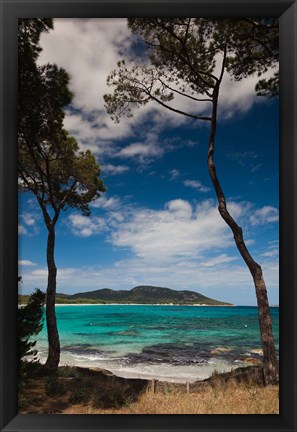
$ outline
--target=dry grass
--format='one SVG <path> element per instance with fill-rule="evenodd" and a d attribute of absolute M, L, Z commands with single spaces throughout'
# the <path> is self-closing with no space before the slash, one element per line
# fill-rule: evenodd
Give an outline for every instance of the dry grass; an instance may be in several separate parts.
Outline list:
<path fill-rule="evenodd" d="M 214 375 L 210 381 L 191 387 L 190 393 L 186 393 L 185 386 L 160 385 L 156 393 L 153 393 L 148 383 L 137 385 L 136 380 L 126 380 L 108 376 L 101 372 L 92 372 L 85 370 L 80 370 L 79 375 L 75 371 L 75 377 L 71 378 L 64 373 L 62 377 L 58 377 L 59 384 L 57 393 L 51 394 L 46 393 L 45 376 L 39 376 L 29 380 L 19 399 L 19 413 L 38 414 L 50 413 L 71 414 L 279 414 L 279 407 L 278 386 L 269 386 L 265 387 L 251 382 L 239 382 L 233 375 L 226 377 L 219 375 Z M 120 395 L 119 403 L 111 403 L 112 408 L 107 408 L 101 404 L 107 393 L 116 396 Z M 123 393 L 123 389 L 130 389 L 129 391 Z M 131 398 L 131 388 L 134 393 Z"/>
<path fill-rule="evenodd" d="M 175 392 L 168 394 L 147 392 L 141 395 L 138 401 L 120 409 L 112 409 L 106 410 L 94 409 L 90 404 L 78 407 L 69 407 L 63 412 L 66 414 L 75 414 L 79 413 L 84 414 L 279 414 L 278 386 L 273 386 L 250 388 L 244 385 L 233 382 L 228 384 L 223 388 L 213 388 L 209 386 L 203 389 L 198 393 L 183 393 Z"/>
<path fill-rule="evenodd" d="M 276 414 L 279 412 L 278 403 L 278 389 L 274 386 L 263 388 L 248 388 L 243 385 L 234 384 L 229 384 L 224 388 L 214 388 L 208 387 L 198 393 L 182 394 L 169 394 L 165 395 L 160 393 L 153 394 L 149 393 L 141 396 L 139 401 L 121 410 L 121 414 L 221 414 Z"/>

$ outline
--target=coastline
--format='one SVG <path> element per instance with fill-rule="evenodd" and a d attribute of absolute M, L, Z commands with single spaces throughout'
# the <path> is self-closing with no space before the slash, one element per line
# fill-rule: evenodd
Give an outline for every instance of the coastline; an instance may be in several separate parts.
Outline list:
<path fill-rule="evenodd" d="M 214 357 L 212 363 L 201 365 L 176 366 L 164 364 L 165 365 L 158 365 L 146 363 L 141 363 L 137 365 L 124 366 L 119 364 L 117 365 L 107 361 L 98 361 L 94 362 L 90 361 L 74 362 L 64 358 L 62 354 L 58 368 L 76 368 L 88 370 L 96 372 L 102 372 L 109 376 L 113 376 L 119 379 L 133 380 L 156 381 L 162 383 L 175 384 L 200 383 L 210 379 L 214 375 L 220 375 L 237 373 L 237 369 L 243 371 L 248 369 L 261 367 L 262 361 L 258 360 L 254 361 L 237 360 L 237 363 L 228 363 Z M 41 366 L 45 366 L 45 360 L 39 357 L 38 360 Z M 255 349 L 250 351 L 260 354 L 260 349 Z"/>
<path fill-rule="evenodd" d="M 184 306 L 189 307 L 187 306 L 196 307 L 242 307 L 240 306 L 247 307 L 256 307 L 256 305 L 240 305 L 234 304 L 218 305 L 196 304 L 173 304 L 163 303 L 165 304 L 159 303 L 104 303 L 56 303 L 55 306 L 111 306 L 180 306 Z M 23 303 L 19 303 L 17 307 L 23 307 L 27 305 Z M 277 305 L 271 305 L 270 308 L 274 308 L 277 309 L 280 307 Z M 46 305 L 43 306 L 46 307 Z"/>
<path fill-rule="evenodd" d="M 224 354 L 228 354 L 229 350 L 223 347 L 218 347 L 212 350 L 211 355 L 207 362 L 187 364 L 176 364 L 161 362 L 142 361 L 138 363 L 121 361 L 119 357 L 99 358 L 92 355 L 88 357 L 82 354 L 81 356 L 75 355 L 66 351 L 61 352 L 60 366 L 65 367 L 65 366 L 74 367 L 85 368 L 93 370 L 104 370 L 111 374 L 120 378 L 129 379 L 133 379 L 156 380 L 161 382 L 176 383 L 190 383 L 199 382 L 209 378 L 215 373 L 221 374 L 224 373 L 229 373 L 238 369 L 253 366 L 258 366 L 262 364 L 262 350 L 258 348 L 252 349 L 244 355 L 232 360 L 224 358 Z M 41 364 L 45 364 L 46 354 L 44 350 L 42 354 L 39 352 L 38 359 Z"/>
<path fill-rule="evenodd" d="M 182 306 L 205 307 L 237 307 L 241 306 L 246 307 L 256 307 L 256 305 L 246 305 L 228 304 L 218 305 L 196 304 L 186 304 L 166 303 L 56 303 L 55 306 L 124 306 L 178 306 Z M 270 308 L 279 308 L 279 306 L 277 305 L 271 305 Z M 19 303 L 18 306 L 23 307 L 27 305 L 23 303 Z"/>
<path fill-rule="evenodd" d="M 184 304 L 162 303 L 112 303 L 56 303 L 55 306 L 183 306 L 204 307 L 236 307 L 237 305 L 218 305 L 196 304 Z"/>
<path fill-rule="evenodd" d="M 236 370 L 226 373 L 215 373 L 209 378 L 201 381 L 180 383 L 168 382 L 163 382 L 153 379 L 135 379 L 118 377 L 107 370 L 64 366 L 59 366 L 55 376 L 49 376 L 48 369 L 35 363 L 27 367 L 30 376 L 19 392 L 18 403 L 18 414 L 25 414 L 279 414 L 279 389 L 278 385 L 264 387 L 261 367 L 252 367 Z"/>
<path fill-rule="evenodd" d="M 101 308 L 96 304 L 83 303 L 74 305 L 67 303 L 56 306 L 57 316 L 60 321 L 61 364 L 82 367 L 97 367 L 108 370 L 121 377 L 186 381 L 193 381 L 208 378 L 214 371 L 226 372 L 239 367 L 255 364 L 261 360 L 262 356 L 258 351 L 261 346 L 260 342 L 256 342 L 258 338 L 257 315 L 256 308 L 223 308 L 198 306 L 188 307 L 179 306 L 170 308 L 159 305 L 130 304 L 131 308 L 121 304 L 103 304 Z M 47 335 L 45 327 L 37 340 L 36 348 L 41 361 L 45 361 L 47 354 Z M 87 305 L 96 306 L 88 309 Z"/>

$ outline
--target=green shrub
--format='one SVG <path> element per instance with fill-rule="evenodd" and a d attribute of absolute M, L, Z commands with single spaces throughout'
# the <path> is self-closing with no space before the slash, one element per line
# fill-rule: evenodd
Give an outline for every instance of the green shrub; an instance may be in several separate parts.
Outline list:
<path fill-rule="evenodd" d="M 59 381 L 55 375 L 50 375 L 52 376 L 48 376 L 45 380 L 44 385 L 45 392 L 47 396 L 60 395 L 66 394 L 65 393 L 65 388 L 63 384 L 59 382 Z"/>
<path fill-rule="evenodd" d="M 86 380 L 84 385 L 85 385 L 86 388 L 90 388 L 94 387 L 94 383 L 89 379 L 87 380 Z"/>
<path fill-rule="evenodd" d="M 61 366 L 60 368 L 59 366 L 57 373 L 59 377 L 74 378 L 80 377 L 81 375 L 81 374 L 78 368 L 74 366 Z"/>
<path fill-rule="evenodd" d="M 20 360 L 29 355 L 36 356 L 37 352 L 34 348 L 36 343 L 36 342 L 31 340 L 32 336 L 36 336 L 42 329 L 43 325 L 43 321 L 45 294 L 37 288 L 29 298 L 26 306 L 22 306 L 18 308 L 18 342 L 19 358 Z"/>
<path fill-rule="evenodd" d="M 32 340 L 32 337 L 37 335 L 41 330 L 43 326 L 43 317 L 44 309 L 43 307 L 45 299 L 45 294 L 38 289 L 36 289 L 33 294 L 29 297 L 27 305 L 19 307 L 17 316 L 18 320 L 17 324 L 18 332 L 18 358 L 19 362 L 18 379 L 19 391 L 25 386 L 26 381 L 30 376 L 28 366 L 25 358 L 30 355 L 36 363 L 37 359 L 37 352 L 34 348 L 36 344 L 36 341 Z"/>
<path fill-rule="evenodd" d="M 68 399 L 71 404 L 77 404 L 84 401 L 88 400 L 89 396 L 84 388 L 80 388 L 78 389 L 77 389 L 70 395 Z"/>
<path fill-rule="evenodd" d="M 127 387 L 117 386 L 107 387 L 106 388 L 102 387 L 98 388 L 92 393 L 91 398 L 92 406 L 95 408 L 109 409 L 110 408 L 118 408 L 125 405 L 129 405 L 130 399 Z"/>

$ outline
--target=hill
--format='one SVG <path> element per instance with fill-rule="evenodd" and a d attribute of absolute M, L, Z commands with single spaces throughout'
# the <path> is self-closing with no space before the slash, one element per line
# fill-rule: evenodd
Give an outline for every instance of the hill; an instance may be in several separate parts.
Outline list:
<path fill-rule="evenodd" d="M 56 300 L 56 304 L 77 303 L 113 303 L 132 304 L 134 303 L 141 304 L 198 304 L 218 306 L 227 305 L 231 305 L 230 303 L 222 302 L 205 296 L 194 291 L 185 290 L 179 291 L 168 288 L 149 286 L 138 286 L 130 290 L 113 290 L 108 288 L 92 291 L 77 293 L 72 295 L 57 293 Z M 26 302 L 25 296 L 19 296 L 23 302 Z"/>

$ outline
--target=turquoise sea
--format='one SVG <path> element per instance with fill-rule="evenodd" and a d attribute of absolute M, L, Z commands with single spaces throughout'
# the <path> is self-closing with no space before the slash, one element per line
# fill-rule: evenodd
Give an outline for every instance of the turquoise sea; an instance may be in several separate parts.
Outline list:
<path fill-rule="evenodd" d="M 105 368 L 121 376 L 150 378 L 155 377 L 165 380 L 180 381 L 192 381 L 210 376 L 213 371 L 227 371 L 246 364 L 242 359 L 251 358 L 261 358 L 261 350 L 257 308 L 241 306 L 229 307 L 181 306 L 169 305 L 57 305 L 56 310 L 61 346 L 61 364 Z M 41 361 L 46 359 L 47 351 L 47 334 L 46 325 L 38 336 L 37 345 Z M 279 308 L 271 308 L 274 335 L 277 351 L 279 347 Z"/>

